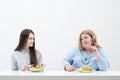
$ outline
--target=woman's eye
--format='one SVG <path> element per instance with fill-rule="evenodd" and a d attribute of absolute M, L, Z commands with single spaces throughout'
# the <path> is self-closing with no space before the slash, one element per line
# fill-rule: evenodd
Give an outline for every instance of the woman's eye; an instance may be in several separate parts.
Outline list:
<path fill-rule="evenodd" d="M 34 38 L 29 38 L 29 40 L 33 40 L 32 39 L 34 40 Z"/>
<path fill-rule="evenodd" d="M 88 39 L 88 37 L 83 38 L 86 39 Z"/>

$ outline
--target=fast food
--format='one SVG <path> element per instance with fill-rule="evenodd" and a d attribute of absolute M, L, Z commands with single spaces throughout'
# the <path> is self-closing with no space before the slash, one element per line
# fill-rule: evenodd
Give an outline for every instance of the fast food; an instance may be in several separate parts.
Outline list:
<path fill-rule="evenodd" d="M 82 67 L 78 68 L 78 72 L 89 73 L 93 72 L 93 68 L 89 66 L 84 66 L 86 67 Z"/>

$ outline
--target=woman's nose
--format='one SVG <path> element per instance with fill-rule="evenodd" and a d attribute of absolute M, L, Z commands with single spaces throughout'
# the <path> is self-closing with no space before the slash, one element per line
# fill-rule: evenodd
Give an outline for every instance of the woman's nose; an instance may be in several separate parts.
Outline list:
<path fill-rule="evenodd" d="M 85 43 L 88 41 L 84 40 L 82 41 Z"/>
<path fill-rule="evenodd" d="M 34 42 L 34 39 L 32 39 L 32 42 Z"/>

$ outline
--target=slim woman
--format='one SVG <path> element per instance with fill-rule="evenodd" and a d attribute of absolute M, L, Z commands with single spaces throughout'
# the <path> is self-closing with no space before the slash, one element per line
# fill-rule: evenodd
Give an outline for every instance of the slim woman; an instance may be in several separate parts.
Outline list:
<path fill-rule="evenodd" d="M 20 70 L 24 71 L 28 69 L 29 65 L 40 65 L 42 62 L 42 57 L 41 53 L 37 50 L 36 51 L 35 44 L 35 37 L 34 32 L 30 29 L 24 29 L 20 34 L 19 42 L 12 55 L 11 56 L 12 62 L 11 60 L 12 64 L 11 62 L 12 68 L 12 70 Z"/>

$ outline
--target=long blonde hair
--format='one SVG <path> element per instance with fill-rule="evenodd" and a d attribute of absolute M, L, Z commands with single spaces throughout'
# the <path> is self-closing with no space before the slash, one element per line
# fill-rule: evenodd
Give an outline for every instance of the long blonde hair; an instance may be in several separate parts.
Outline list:
<path fill-rule="evenodd" d="M 89 30 L 85 30 L 80 34 L 78 42 L 79 44 L 79 48 L 80 50 L 84 50 L 84 49 L 81 42 L 82 42 L 81 36 L 82 34 L 86 34 L 90 36 L 92 41 L 92 46 L 94 46 L 98 48 L 100 47 L 97 42 L 97 38 L 95 34 L 92 30 L 88 29 Z"/>

